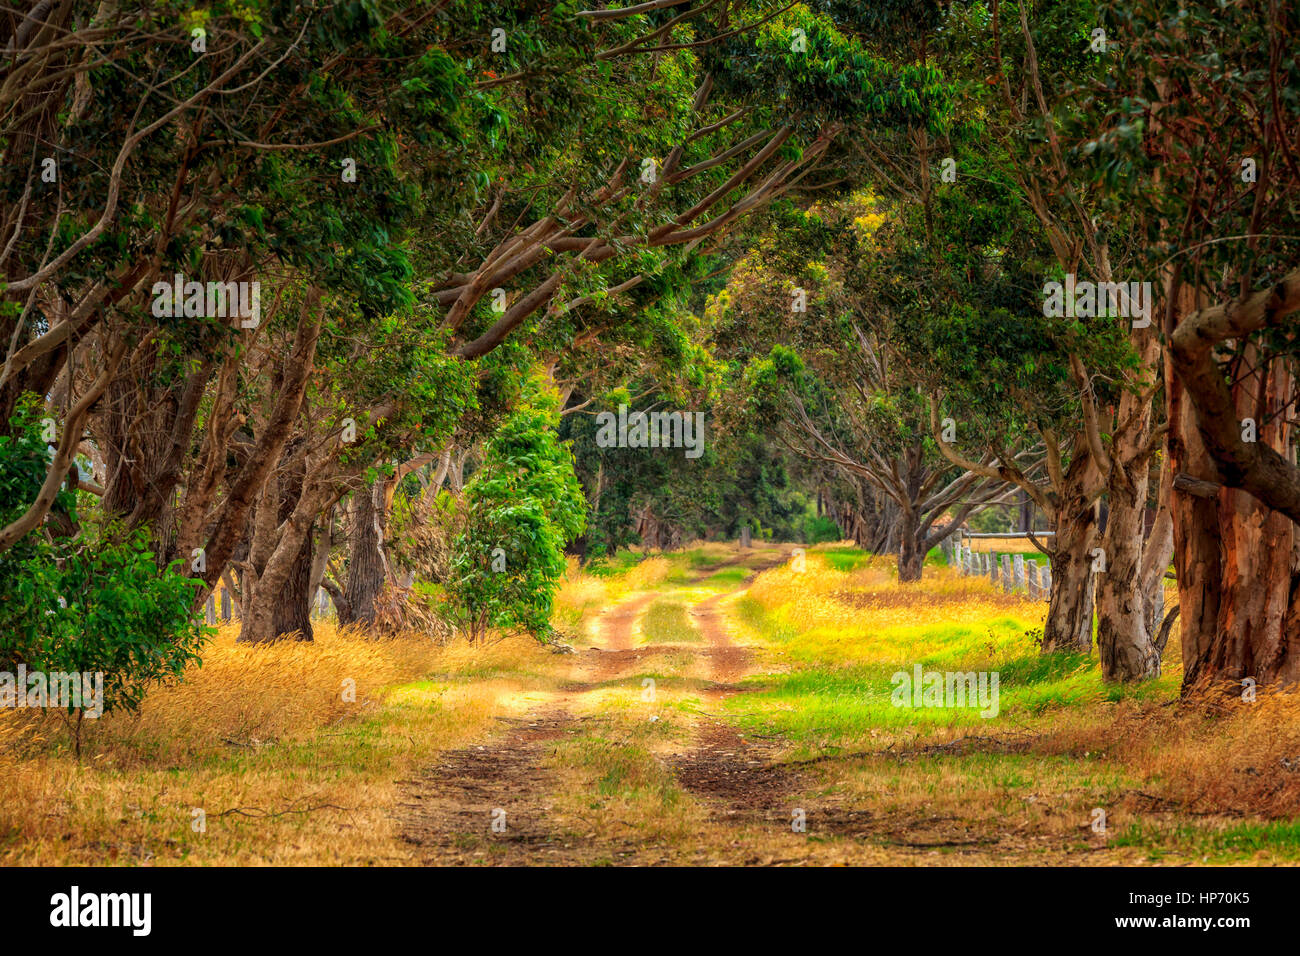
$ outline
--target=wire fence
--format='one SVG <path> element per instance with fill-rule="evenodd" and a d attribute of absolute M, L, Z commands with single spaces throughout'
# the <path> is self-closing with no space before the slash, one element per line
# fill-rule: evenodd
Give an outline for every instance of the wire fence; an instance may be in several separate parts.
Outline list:
<path fill-rule="evenodd" d="M 1026 557 L 1023 552 L 997 552 L 996 548 L 973 550 L 972 541 L 986 541 L 991 545 L 1000 540 L 1028 540 L 1032 544 L 1035 538 L 1041 540 L 1052 537 L 1052 532 L 1034 532 L 1032 539 L 1026 532 L 992 533 L 976 533 L 961 531 L 955 536 L 950 536 L 943 544 L 944 551 L 950 565 L 958 568 L 963 575 L 986 575 L 995 586 L 1000 584 L 1005 593 L 1024 592 L 1032 600 L 1048 600 L 1051 594 L 1052 576 L 1050 561 Z"/>

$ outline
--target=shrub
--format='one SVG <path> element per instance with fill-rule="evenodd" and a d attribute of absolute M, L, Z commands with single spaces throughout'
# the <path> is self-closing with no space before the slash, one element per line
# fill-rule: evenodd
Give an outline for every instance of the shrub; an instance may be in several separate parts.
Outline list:
<path fill-rule="evenodd" d="M 199 581 L 181 574 L 181 560 L 160 571 L 144 528 L 127 531 L 115 524 L 79 524 L 72 491 L 61 490 L 46 526 L 38 527 L 0 555 L 0 669 L 12 673 L 20 663 L 33 672 L 103 674 L 103 710 L 136 710 L 149 684 L 178 676 L 194 660 L 206 634 L 191 609 Z M 45 474 L 49 455 L 40 436 L 35 404 L 27 403 L 11 421 L 11 435 L 0 437 L 0 525 L 15 519 L 34 500 Z"/>
<path fill-rule="evenodd" d="M 466 522 L 464 531 L 456 537 L 448 592 L 451 612 L 456 622 L 468 627 L 472 641 L 481 637 L 489 626 L 524 629 L 544 640 L 550 635 L 549 617 L 554 597 L 566 567 L 564 546 L 585 528 L 585 502 L 574 471 L 573 454 L 557 437 L 558 414 L 554 397 L 534 390 L 497 430 L 486 446 L 484 463 L 465 487 Z"/>

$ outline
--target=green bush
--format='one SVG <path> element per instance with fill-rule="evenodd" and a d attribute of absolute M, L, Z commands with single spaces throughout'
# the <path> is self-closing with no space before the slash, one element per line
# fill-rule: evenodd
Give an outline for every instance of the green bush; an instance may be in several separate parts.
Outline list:
<path fill-rule="evenodd" d="M 74 533 L 52 534 L 49 525 L 37 528 L 0 554 L 0 670 L 13 674 L 20 663 L 30 672 L 103 674 L 103 711 L 137 708 L 149 684 L 179 676 L 187 664 L 195 662 L 206 632 L 190 609 L 200 582 L 182 575 L 180 560 L 160 572 L 145 529 L 128 532 L 116 525 L 78 524 L 74 493 L 62 489 L 52 510 L 60 528 Z M 49 461 L 34 403 L 28 402 L 11 422 L 10 435 L 0 437 L 0 525 L 16 519 L 35 498 Z"/>
<path fill-rule="evenodd" d="M 841 537 L 841 533 L 837 524 L 826 516 L 809 515 L 805 517 L 802 530 L 802 536 L 803 542 L 809 545 L 815 545 L 820 543 L 838 541 Z"/>
<path fill-rule="evenodd" d="M 535 389 L 498 429 L 486 446 L 485 459 L 466 487 L 467 516 L 465 530 L 455 539 L 448 592 L 453 620 L 468 629 L 472 640 L 481 638 L 488 627 L 522 628 L 544 640 L 549 636 L 551 604 L 566 566 L 563 547 L 585 528 L 585 502 L 574 471 L 573 454 L 557 438 L 558 414 L 554 398 Z"/>

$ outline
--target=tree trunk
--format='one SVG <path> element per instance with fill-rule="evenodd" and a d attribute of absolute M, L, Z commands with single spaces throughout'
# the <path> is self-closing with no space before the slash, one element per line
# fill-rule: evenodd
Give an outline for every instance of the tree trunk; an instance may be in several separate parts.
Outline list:
<path fill-rule="evenodd" d="M 1157 508 L 1143 556 L 1141 583 L 1145 602 L 1145 617 L 1147 633 L 1153 636 L 1157 634 L 1165 612 L 1165 599 L 1164 595 L 1165 575 L 1173 553 L 1173 539 L 1171 505 L 1173 490 L 1173 471 L 1170 465 L 1169 457 L 1165 454 L 1161 465 Z M 1164 647 L 1161 643 L 1156 649 L 1163 653 Z"/>
<path fill-rule="evenodd" d="M 901 515 L 899 530 L 899 547 L 897 564 L 899 582 L 903 584 L 922 580 L 925 553 L 917 516 L 914 511 L 908 510 Z"/>
<path fill-rule="evenodd" d="M 1106 565 L 1097 584 L 1098 622 L 1097 640 L 1103 680 L 1107 682 L 1128 682 L 1156 678 L 1160 673 L 1160 655 L 1147 628 L 1146 604 L 1141 572 L 1145 530 L 1144 526 L 1148 487 L 1147 467 L 1145 460 L 1125 475 L 1118 461 L 1111 470 L 1115 477 L 1110 483 L 1110 505 L 1107 528 L 1102 542 Z"/>
<path fill-rule="evenodd" d="M 315 545 L 311 566 L 308 590 L 309 601 L 314 599 L 324 577 L 333 543 L 334 508 L 330 507 L 318 523 L 317 539 Z"/>
<path fill-rule="evenodd" d="M 359 490 L 353 494 L 353 519 L 350 541 L 347 582 L 345 588 L 347 616 L 339 618 L 341 623 L 373 624 L 375 616 L 375 602 L 383 587 L 387 574 L 386 560 L 382 552 L 386 514 L 382 505 L 385 493 L 384 481 L 377 481 L 368 489 Z"/>
<path fill-rule="evenodd" d="M 1184 671 L 1184 693 L 1203 676 L 1202 671 L 1212 654 L 1218 630 L 1223 570 L 1219 531 L 1218 496 L 1205 497 L 1180 488 L 1175 490 L 1170 504 L 1173 521 L 1174 562 L 1179 594 L 1181 648 Z M 1181 380 L 1167 373 L 1169 431 L 1166 446 L 1171 470 L 1218 484 L 1219 474 L 1199 435 L 1194 410 L 1186 395 Z M 1210 668 L 1203 673 L 1207 676 L 1216 669 Z"/>
<path fill-rule="evenodd" d="M 1182 492 L 1175 513 L 1176 558 L 1179 578 L 1185 693 L 1223 681 L 1239 682 L 1250 676 L 1260 685 L 1288 686 L 1300 679 L 1300 653 L 1292 649 L 1300 608 L 1296 606 L 1300 581 L 1300 550 L 1294 522 L 1244 491 L 1223 487 L 1215 497 L 1204 498 Z M 1257 440 L 1284 455 L 1289 455 L 1290 438 L 1286 410 L 1295 383 L 1285 367 L 1278 363 L 1238 379 L 1233 389 L 1239 419 L 1257 418 Z M 1183 453 L 1193 477 L 1218 479 L 1218 472 L 1191 424 L 1196 416 L 1189 403 L 1183 407 L 1179 437 L 1183 447 L 1199 454 Z M 1251 348 L 1243 358 L 1249 367 L 1260 360 Z M 1198 611 L 1207 617 L 1198 621 L 1190 616 Z M 1204 525 L 1188 525 L 1195 518 L 1205 521 Z"/>
<path fill-rule="evenodd" d="M 310 583 L 312 568 L 312 534 L 303 535 L 298 555 L 294 558 L 283 586 L 272 601 L 271 632 L 276 638 L 292 634 L 299 640 L 311 641 L 314 637 L 310 616 L 311 599 L 313 594 Z"/>
<path fill-rule="evenodd" d="M 1063 479 L 1053 523 L 1053 548 L 1049 559 L 1052 573 L 1048 612 L 1045 620 L 1042 647 L 1043 653 L 1062 652 L 1088 653 L 1091 649 L 1094 594 L 1091 553 L 1097 540 L 1096 511 L 1085 486 L 1095 478 L 1095 471 L 1086 455 L 1076 455 Z"/>
<path fill-rule="evenodd" d="M 1153 407 L 1149 395 L 1132 388 L 1121 393 L 1115 411 L 1116 426 L 1111 437 L 1107 475 L 1108 500 L 1103 522 L 1102 546 L 1105 564 L 1097 583 L 1098 648 L 1103 680 L 1109 683 L 1138 681 L 1158 677 L 1161 669 L 1160 650 L 1155 647 L 1154 635 L 1148 628 L 1148 564 L 1143 560 L 1148 542 L 1146 523 L 1153 455 L 1152 438 Z M 1153 330 L 1132 329 L 1129 337 L 1143 368 L 1158 369 L 1161 347 Z M 1158 559 L 1163 560 L 1163 542 L 1152 540 L 1150 544 L 1161 552 Z"/>
<path fill-rule="evenodd" d="M 276 503 L 275 522 L 264 522 L 264 514 L 256 515 L 255 546 L 250 553 L 249 574 L 244 578 L 245 609 L 238 641 L 242 643 L 269 643 L 291 634 L 298 640 L 311 641 L 314 637 L 310 619 L 310 590 L 312 558 L 312 530 L 315 519 L 337 499 L 331 496 L 329 480 L 308 483 L 307 443 L 300 438 L 284 451 L 278 495 L 264 495 L 257 505 L 259 513 Z M 274 546 L 268 549 L 268 530 L 271 526 L 276 530 Z"/>

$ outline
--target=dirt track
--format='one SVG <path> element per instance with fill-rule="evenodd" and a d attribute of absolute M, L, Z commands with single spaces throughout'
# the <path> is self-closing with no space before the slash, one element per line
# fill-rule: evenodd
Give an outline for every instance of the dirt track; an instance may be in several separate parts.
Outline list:
<path fill-rule="evenodd" d="M 403 781 L 397 822 L 403 838 L 427 865 L 733 864 L 746 865 L 852 863 L 866 864 L 1107 862 L 1104 846 L 1063 847 L 1059 835 L 1019 828 L 989 829 L 974 812 L 968 817 L 936 815 L 922 807 L 901 815 L 850 803 L 819 786 L 822 769 L 872 759 L 871 755 L 831 754 L 809 760 L 780 759 L 786 740 L 743 734 L 723 719 L 722 701 L 746 690 L 758 657 L 734 638 L 727 607 L 761 570 L 784 561 L 784 554 L 763 564 L 730 592 L 700 598 L 698 587 L 688 614 L 704 640 L 696 644 L 638 644 L 640 619 L 659 592 L 635 593 L 604 611 L 594 624 L 595 647 L 571 656 L 568 677 L 548 702 L 521 718 L 500 718 L 501 730 L 477 745 L 449 752 L 417 778 Z M 616 750 L 628 745 L 624 712 L 605 710 L 602 695 L 637 690 L 639 677 L 670 657 L 688 660 L 693 689 L 702 705 L 685 724 L 680 745 L 652 757 L 690 802 L 694 830 L 676 845 L 641 835 L 642 822 L 618 820 L 569 800 L 575 785 L 566 773 L 583 745 Z M 695 585 L 725 565 L 700 570 L 688 584 Z M 792 819 L 803 816 L 805 830 L 792 833 Z"/>
<path fill-rule="evenodd" d="M 670 652 L 698 656 L 708 676 L 701 693 L 707 700 L 738 691 L 737 682 L 748 675 L 753 654 L 734 643 L 727 627 L 722 601 L 742 591 L 760 570 L 782 563 L 783 555 L 764 562 L 732 592 L 708 597 L 689 609 L 693 621 L 704 639 L 704 645 L 637 645 L 639 621 L 658 593 L 636 593 L 605 611 L 596 621 L 597 646 L 576 655 L 570 676 L 559 697 L 545 709 L 524 718 L 503 720 L 503 732 L 479 745 L 446 753 L 440 762 L 415 779 L 403 781 L 399 820 L 403 839 L 418 848 L 424 861 L 434 864 L 579 864 L 597 861 L 636 863 L 668 862 L 661 849 L 644 847 L 633 840 L 601 840 L 555 812 L 549 797 L 563 785 L 545 766 L 545 757 L 557 741 L 582 735 L 588 719 L 573 715 L 582 696 L 602 689 L 653 657 Z M 704 803 L 710 819 L 729 824 L 788 821 L 786 792 L 791 774 L 770 761 L 776 747 L 746 741 L 723 722 L 703 715 L 696 725 L 694 748 L 665 757 L 665 763 L 681 787 Z M 736 559 L 695 572 L 693 584 L 740 561 Z"/>

